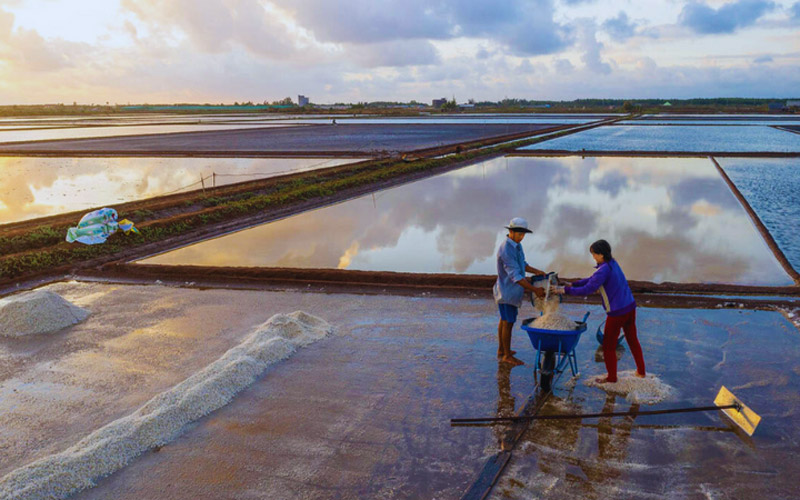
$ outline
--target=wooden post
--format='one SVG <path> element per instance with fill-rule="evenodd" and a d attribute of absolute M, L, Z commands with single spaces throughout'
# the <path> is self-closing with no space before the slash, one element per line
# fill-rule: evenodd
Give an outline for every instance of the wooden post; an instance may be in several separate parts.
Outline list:
<path fill-rule="evenodd" d="M 204 178 L 201 173 L 201 183 L 203 192 L 205 195 L 205 189 Z"/>
<path fill-rule="evenodd" d="M 214 172 L 212 172 L 212 179 L 213 187 L 216 187 L 216 173 Z"/>

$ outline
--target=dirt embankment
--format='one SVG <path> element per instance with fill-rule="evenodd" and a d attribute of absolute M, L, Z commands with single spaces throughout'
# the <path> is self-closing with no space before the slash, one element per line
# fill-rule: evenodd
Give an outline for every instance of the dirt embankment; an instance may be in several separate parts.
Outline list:
<path fill-rule="evenodd" d="M 118 263 L 81 271 L 76 277 L 89 280 L 136 283 L 160 283 L 179 286 L 218 288 L 271 289 L 298 289 L 327 292 L 412 295 L 491 297 L 495 275 L 433 274 L 323 269 L 220 267 L 135 264 Z M 726 307 L 744 307 L 752 309 L 771 309 L 775 307 L 791 307 L 800 297 L 800 287 L 777 287 L 690 283 L 655 283 L 643 281 L 629 281 L 639 306 L 650 307 L 719 308 Z M 569 302 L 600 304 L 599 296 L 585 297 L 564 297 Z M 766 295 L 774 297 L 765 301 L 746 296 Z"/>

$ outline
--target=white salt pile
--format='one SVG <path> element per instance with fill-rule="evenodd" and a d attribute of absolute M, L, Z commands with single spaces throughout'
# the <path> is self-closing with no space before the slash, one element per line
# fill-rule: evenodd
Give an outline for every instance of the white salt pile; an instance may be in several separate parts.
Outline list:
<path fill-rule="evenodd" d="M 20 337 L 32 335 L 51 333 L 81 322 L 89 316 L 89 311 L 74 305 L 57 294 L 47 290 L 38 290 L 0 299 L 0 335 L 8 337 Z"/>
<path fill-rule="evenodd" d="M 163 445 L 178 436 L 185 425 L 229 403 L 236 394 L 254 382 L 270 364 L 286 358 L 298 348 L 322 338 L 331 332 L 331 326 L 322 319 L 298 311 L 287 315 L 276 315 L 257 328 L 240 343 L 210 365 L 169 390 L 157 395 L 134 413 L 102 427 L 63 452 L 43 458 L 13 471 L 0 480 L 0 499 L 9 500 L 63 499 L 76 492 L 93 486 L 95 481 L 123 467 L 137 456 L 152 448 Z"/>
<path fill-rule="evenodd" d="M 609 393 L 626 396 L 626 400 L 631 403 L 646 404 L 654 404 L 665 400 L 672 397 L 675 393 L 674 388 L 663 382 L 656 376 L 648 373 L 645 378 L 640 378 L 635 376 L 635 370 L 617 372 L 617 383 L 597 383 L 594 377 L 584 381 L 585 385 L 602 389 Z"/>
<path fill-rule="evenodd" d="M 575 330 L 577 327 L 576 323 L 566 315 L 560 311 L 560 300 L 558 296 L 551 296 L 546 300 L 538 297 L 534 299 L 534 304 L 535 308 L 544 313 L 536 319 L 529 325 L 535 328 L 553 330 Z"/>

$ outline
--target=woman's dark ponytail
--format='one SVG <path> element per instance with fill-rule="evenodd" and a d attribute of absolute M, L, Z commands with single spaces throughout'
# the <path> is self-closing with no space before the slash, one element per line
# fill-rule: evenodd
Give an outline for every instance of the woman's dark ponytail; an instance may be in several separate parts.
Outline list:
<path fill-rule="evenodd" d="M 601 239 L 594 242 L 590 247 L 590 251 L 593 253 L 598 254 L 603 256 L 604 262 L 608 263 L 614 260 L 611 251 L 611 247 L 609 243 L 605 240 Z"/>

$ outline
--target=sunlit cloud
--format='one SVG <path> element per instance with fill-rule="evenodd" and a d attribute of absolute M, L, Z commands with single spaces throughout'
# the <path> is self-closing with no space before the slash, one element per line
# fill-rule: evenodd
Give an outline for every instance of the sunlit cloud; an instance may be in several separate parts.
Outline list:
<path fill-rule="evenodd" d="M 0 104 L 65 102 L 98 103 L 270 101 L 305 93 L 316 103 L 382 100 L 422 100 L 456 95 L 458 99 L 499 100 L 505 97 L 568 99 L 587 97 L 634 97 L 793 96 L 800 81 L 800 50 L 796 43 L 796 28 L 800 20 L 800 2 L 751 0 L 692 2 L 640 2 L 620 5 L 609 0 L 579 1 L 555 0 L 514 0 L 500 4 L 487 0 L 352 0 L 337 2 L 322 0 L 171 0 L 110 0 L 101 4 L 87 0 L 21 0 L 0 2 Z"/>

